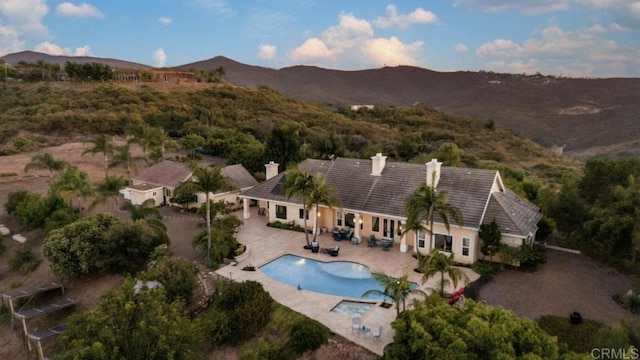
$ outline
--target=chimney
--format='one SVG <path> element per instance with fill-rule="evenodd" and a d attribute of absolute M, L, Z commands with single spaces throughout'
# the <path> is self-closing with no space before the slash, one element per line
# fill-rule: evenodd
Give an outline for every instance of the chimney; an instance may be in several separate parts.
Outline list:
<path fill-rule="evenodd" d="M 377 153 L 375 156 L 371 157 L 372 163 L 372 170 L 371 175 L 378 176 L 380 176 L 385 166 L 386 159 L 387 157 L 382 155 L 382 153 Z"/>
<path fill-rule="evenodd" d="M 279 170 L 278 171 L 279 164 L 274 162 L 275 161 L 271 161 L 267 164 L 265 164 L 266 172 L 265 176 L 267 181 L 268 180 L 274 177 L 278 174 Z"/>
<path fill-rule="evenodd" d="M 442 162 L 438 162 L 435 158 L 429 162 L 425 164 L 427 168 L 426 181 L 427 184 L 435 189 L 437 186 L 440 178 Z"/>

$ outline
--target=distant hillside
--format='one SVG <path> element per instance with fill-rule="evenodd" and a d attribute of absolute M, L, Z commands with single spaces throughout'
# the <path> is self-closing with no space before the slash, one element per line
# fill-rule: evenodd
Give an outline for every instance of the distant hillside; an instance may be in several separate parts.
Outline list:
<path fill-rule="evenodd" d="M 640 155 L 640 122 L 635 120 L 640 110 L 640 78 L 577 79 L 478 72 L 439 72 L 415 67 L 403 66 L 357 71 L 338 71 L 309 66 L 296 66 L 277 70 L 242 64 L 223 57 L 216 57 L 209 60 L 183 65 L 183 69 L 195 68 L 208 71 L 223 65 L 226 71 L 225 81 L 249 87 L 268 86 L 286 95 L 309 101 L 336 106 L 355 104 L 394 105 L 408 105 L 421 104 L 447 112 L 476 118 L 482 121 L 494 121 L 497 125 L 508 128 L 546 146 L 564 147 L 564 152 L 580 157 L 603 153 L 618 155 Z"/>
<path fill-rule="evenodd" d="M 211 59 L 183 65 L 177 69 L 211 71 L 223 66 L 225 72 L 224 81 L 254 89 L 264 85 L 285 95 L 334 107 L 356 104 L 391 105 L 410 106 L 420 104 L 449 113 L 466 116 L 513 130 L 545 146 L 564 150 L 566 154 L 582 158 L 600 154 L 623 155 L 640 155 L 640 122 L 635 120 L 640 111 L 640 78 L 574 79 L 543 76 L 531 76 L 485 72 L 438 72 L 417 67 L 403 66 L 356 71 L 338 71 L 309 66 L 295 66 L 277 70 L 244 64 L 219 56 Z M 38 60 L 61 63 L 68 61 L 79 62 L 99 62 L 113 66 L 131 68 L 148 67 L 145 65 L 112 59 L 81 57 L 53 56 L 25 51 L 0 58 L 12 64 L 22 61 L 34 63 Z"/>
<path fill-rule="evenodd" d="M 149 66 L 142 64 L 115 59 L 83 56 L 58 56 L 30 51 L 24 51 L 6 55 L 0 58 L 9 64 L 16 65 L 22 61 L 29 63 L 36 63 L 40 60 L 49 63 L 64 65 L 67 61 L 81 64 L 88 63 L 100 63 L 113 67 L 133 69 L 151 68 Z"/>

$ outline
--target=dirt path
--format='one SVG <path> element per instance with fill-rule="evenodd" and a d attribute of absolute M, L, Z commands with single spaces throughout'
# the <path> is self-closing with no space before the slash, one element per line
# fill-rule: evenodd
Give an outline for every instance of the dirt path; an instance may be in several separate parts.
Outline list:
<path fill-rule="evenodd" d="M 599 265 L 584 255 L 577 255 L 548 249 L 547 253 L 548 261 L 539 271 L 528 273 L 511 270 L 496 275 L 492 281 L 481 288 L 480 299 L 491 305 L 500 306 L 513 311 L 520 316 L 535 319 L 542 315 L 568 316 L 572 311 L 578 311 L 586 318 L 596 320 L 610 325 L 624 319 L 640 320 L 638 316 L 627 311 L 618 305 L 612 298 L 614 294 L 628 291 L 631 286 L 631 280 L 626 276 L 613 269 Z"/>

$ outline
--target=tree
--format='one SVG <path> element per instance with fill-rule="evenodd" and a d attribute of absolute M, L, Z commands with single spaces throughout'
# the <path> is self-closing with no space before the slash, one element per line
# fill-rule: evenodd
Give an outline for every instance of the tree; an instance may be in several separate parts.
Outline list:
<path fill-rule="evenodd" d="M 427 307 L 419 305 L 413 310 L 402 312 L 391 325 L 395 329 L 394 344 L 385 354 L 386 359 L 530 359 L 558 359 L 559 347 L 556 339 L 543 331 L 533 320 L 520 318 L 510 311 L 500 307 L 493 307 L 468 299 L 464 311 L 440 301 Z"/>
<path fill-rule="evenodd" d="M 297 163 L 301 159 L 300 152 L 300 148 L 302 144 L 302 139 L 307 130 L 303 123 L 297 123 L 289 122 L 274 126 L 273 128 L 267 137 L 265 145 L 266 157 L 270 160 L 287 166 L 293 163 Z"/>
<path fill-rule="evenodd" d="M 400 315 L 400 303 L 402 303 L 402 311 L 406 310 L 406 300 L 410 294 L 417 291 L 422 292 L 419 290 L 414 290 L 411 283 L 408 279 L 409 274 L 405 274 L 399 278 L 395 278 L 385 274 L 375 272 L 371 274 L 375 280 L 383 286 L 383 290 L 375 289 L 368 290 L 363 293 L 361 297 L 366 297 L 373 294 L 383 296 L 392 300 L 396 306 L 397 315 Z"/>
<path fill-rule="evenodd" d="M 312 178 L 312 183 L 311 190 L 308 197 L 309 203 L 315 210 L 315 222 L 317 227 L 318 215 L 317 217 L 318 209 L 319 205 L 322 204 L 326 205 L 330 208 L 338 204 L 339 200 L 335 195 L 335 190 L 327 185 L 323 176 L 320 172 Z M 316 242 L 318 232 L 316 228 L 314 234 L 313 241 Z"/>
<path fill-rule="evenodd" d="M 199 192 L 203 192 L 205 195 L 207 238 L 207 252 L 206 259 L 208 268 L 212 266 L 211 257 L 211 245 L 212 241 L 211 234 L 211 219 L 210 198 L 211 194 L 215 193 L 222 190 L 229 190 L 233 189 L 233 185 L 222 174 L 222 166 L 206 167 L 201 167 L 195 162 L 191 162 L 189 165 L 192 175 L 190 179 L 182 183 L 175 191 L 174 197 L 180 197 Z"/>
<path fill-rule="evenodd" d="M 212 244 L 209 252 L 209 256 L 213 264 L 219 264 L 223 261 L 225 257 L 232 258 L 235 256 L 234 252 L 239 246 L 235 235 L 236 229 L 243 223 L 233 214 L 229 214 L 224 203 L 220 201 L 215 203 L 211 201 L 210 209 L 211 229 L 211 237 L 216 240 Z M 198 246 L 204 252 L 208 251 L 207 230 L 199 233 L 194 237 L 193 242 L 194 246 Z M 200 207 L 197 214 L 201 214 L 206 220 L 206 207 Z"/>
<path fill-rule="evenodd" d="M 298 169 L 297 165 L 292 165 L 285 175 L 285 182 L 283 186 L 284 193 L 287 198 L 296 197 L 302 201 L 304 214 L 303 220 L 305 232 L 305 238 L 307 246 L 311 246 L 308 232 L 306 231 L 307 227 L 308 215 L 311 206 L 310 199 L 310 195 L 313 190 L 314 184 L 314 178 L 308 172 Z"/>
<path fill-rule="evenodd" d="M 188 150 L 190 156 L 195 157 L 196 155 L 196 150 L 206 144 L 206 140 L 202 136 L 194 134 L 190 134 L 182 137 L 180 143 L 182 147 Z"/>
<path fill-rule="evenodd" d="M 25 165 L 24 171 L 28 172 L 32 170 L 48 170 L 50 174 L 50 178 L 54 178 L 53 177 L 54 172 L 59 172 L 65 169 L 69 164 L 62 160 L 56 160 L 48 151 L 43 153 L 39 153 L 33 156 L 30 162 Z"/>
<path fill-rule="evenodd" d="M 90 141 L 94 146 L 86 150 L 82 154 L 83 156 L 88 153 L 94 154 L 98 153 L 102 153 L 104 157 L 104 164 L 105 176 L 109 175 L 108 174 L 109 164 L 109 156 L 114 154 L 114 146 L 112 142 L 112 136 L 105 134 L 99 134 Z"/>
<path fill-rule="evenodd" d="M 444 142 L 429 156 L 430 160 L 434 158 L 442 161 L 444 165 L 449 166 L 460 166 L 463 152 L 455 143 L 451 142 Z"/>
<path fill-rule="evenodd" d="M 198 350 L 202 341 L 196 326 L 185 317 L 182 306 L 179 302 L 166 303 L 163 289 L 159 288 L 151 290 L 145 289 L 139 291 L 134 288 L 135 280 L 129 277 L 120 290 L 102 296 L 98 306 L 95 310 L 73 315 L 69 318 L 67 331 L 62 335 L 62 340 L 69 350 L 67 354 L 61 356 L 60 359 L 75 359 L 79 358 L 145 360 L 150 359 L 174 359 L 174 360 L 199 358 Z"/>
<path fill-rule="evenodd" d="M 107 175 L 103 181 L 103 182 L 98 185 L 96 191 L 98 195 L 97 196 L 92 204 L 92 207 L 99 203 L 103 203 L 110 198 L 114 198 L 116 204 L 118 204 L 119 193 L 120 189 L 128 185 L 128 181 L 124 176 Z"/>
<path fill-rule="evenodd" d="M 437 215 L 446 227 L 447 231 L 450 231 L 450 219 L 453 219 L 459 226 L 463 226 L 463 219 L 461 214 L 457 208 L 448 203 L 447 198 L 447 193 L 444 191 L 437 192 L 435 188 L 423 182 L 408 198 L 405 203 L 405 211 L 407 218 L 404 232 L 415 231 L 427 231 L 430 235 L 430 243 L 428 246 L 430 249 L 435 235 L 433 230 L 436 217 Z M 417 249 L 418 260 L 420 258 L 420 250 Z M 423 225 L 426 221 L 428 228 Z"/>
<path fill-rule="evenodd" d="M 118 166 L 124 166 L 129 177 L 134 173 L 137 172 L 137 162 L 142 161 L 146 162 L 147 161 L 146 157 L 142 156 L 132 156 L 129 142 L 121 146 L 115 147 L 113 157 L 111 162 L 108 167 L 111 168 Z"/>
<path fill-rule="evenodd" d="M 129 202 L 125 205 L 130 214 L 131 219 L 135 223 L 139 223 L 149 227 L 155 232 L 157 236 L 167 243 L 169 242 L 166 225 L 164 224 L 162 216 L 159 211 L 155 206 L 155 203 L 153 199 L 149 199 L 139 205 L 135 205 Z"/>
<path fill-rule="evenodd" d="M 467 280 L 466 275 L 459 269 L 454 266 L 454 254 L 447 255 L 441 252 L 437 249 L 433 249 L 426 257 L 422 259 L 419 265 L 419 268 L 423 275 L 422 281 L 425 282 L 432 276 L 440 273 L 440 288 L 439 292 L 441 297 L 444 297 L 445 274 L 450 278 L 454 288 L 457 288 L 459 279 L 463 278 Z"/>
<path fill-rule="evenodd" d="M 53 184 L 54 191 L 59 191 L 64 198 L 68 200 L 70 205 L 73 206 L 73 196 L 85 198 L 93 193 L 92 187 L 85 172 L 81 171 L 77 166 L 73 165 L 74 166 L 69 166 L 64 170 Z"/>
<path fill-rule="evenodd" d="M 501 232 L 499 226 L 494 218 L 491 223 L 487 223 L 481 224 L 479 231 L 479 236 L 482 242 L 481 247 L 481 252 L 486 255 L 488 255 L 492 262 L 492 257 L 500 251 L 502 245 L 501 240 Z"/>
<path fill-rule="evenodd" d="M 178 300 L 183 302 L 186 305 L 190 304 L 197 283 L 195 279 L 198 269 L 195 264 L 186 258 L 173 256 L 166 250 L 166 246 L 160 246 L 155 249 L 153 257 L 147 267 L 147 271 L 140 275 L 142 280 L 154 280 L 160 282 L 164 287 L 167 302 L 171 303 Z"/>

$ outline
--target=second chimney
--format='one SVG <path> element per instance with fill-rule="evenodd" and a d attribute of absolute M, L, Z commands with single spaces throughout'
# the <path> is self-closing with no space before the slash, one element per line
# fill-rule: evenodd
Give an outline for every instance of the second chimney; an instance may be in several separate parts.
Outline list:
<path fill-rule="evenodd" d="M 437 186 L 440 178 L 441 168 L 442 162 L 438 162 L 437 159 L 432 159 L 431 161 L 425 164 L 427 168 L 426 181 L 427 184 L 435 189 Z"/>
<path fill-rule="evenodd" d="M 264 165 L 266 169 L 266 172 L 265 176 L 266 180 L 268 180 L 274 177 L 278 174 L 279 170 L 278 171 L 279 165 L 280 164 L 273 162 L 275 161 L 270 161 L 269 163 Z"/>
<path fill-rule="evenodd" d="M 382 155 L 382 153 L 377 153 L 375 156 L 371 157 L 372 163 L 372 170 L 371 175 L 378 176 L 380 176 L 385 166 L 386 160 L 387 157 Z"/>

